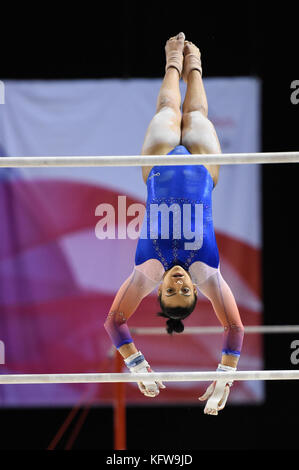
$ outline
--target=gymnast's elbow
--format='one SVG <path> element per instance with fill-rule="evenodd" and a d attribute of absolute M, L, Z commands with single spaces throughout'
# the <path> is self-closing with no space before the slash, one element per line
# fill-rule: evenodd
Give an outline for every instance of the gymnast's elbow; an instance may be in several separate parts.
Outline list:
<path fill-rule="evenodd" d="M 127 320 L 122 312 L 116 312 L 110 311 L 112 312 L 109 312 L 104 323 L 104 327 L 109 334 L 114 330 L 118 330 L 121 326 L 127 323 Z"/>
<path fill-rule="evenodd" d="M 233 324 L 235 323 L 231 323 L 224 325 L 223 324 L 224 331 L 225 331 L 229 332 L 227 331 L 242 333 L 244 334 L 245 329 L 242 323 L 240 322 L 241 323 Z"/>
<path fill-rule="evenodd" d="M 115 313 L 113 312 L 109 312 L 104 322 L 104 327 L 108 334 L 111 330 L 115 322 Z"/>

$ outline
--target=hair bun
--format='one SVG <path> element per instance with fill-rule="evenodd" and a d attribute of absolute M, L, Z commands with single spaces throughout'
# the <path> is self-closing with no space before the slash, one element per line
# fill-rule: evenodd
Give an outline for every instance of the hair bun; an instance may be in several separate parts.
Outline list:
<path fill-rule="evenodd" d="M 184 331 L 184 326 L 183 322 L 179 319 L 174 319 L 171 318 L 166 321 L 167 326 L 167 333 L 171 334 L 174 331 L 178 333 L 180 333 Z"/>

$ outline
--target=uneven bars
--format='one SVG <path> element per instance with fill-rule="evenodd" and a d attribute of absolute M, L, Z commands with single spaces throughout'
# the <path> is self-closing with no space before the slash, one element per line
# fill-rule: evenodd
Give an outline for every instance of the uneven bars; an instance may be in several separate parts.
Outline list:
<path fill-rule="evenodd" d="M 35 156 L 13 157 L 4 157 L 0 158 L 0 167 L 43 167 L 47 166 L 62 167 L 109 166 L 139 166 L 174 165 L 229 164 L 251 164 L 282 163 L 299 163 L 299 152 L 261 152 L 259 153 L 243 153 L 209 154 L 175 155 L 172 156 L 166 155 L 151 155 L 143 156 L 139 155 L 123 156 Z"/>
<path fill-rule="evenodd" d="M 0 375 L 0 384 L 39 384 L 78 383 L 115 383 L 148 381 L 149 374 L 115 373 L 82 373 L 80 374 L 48 374 Z M 151 373 L 151 380 L 167 382 L 211 381 L 220 380 L 224 378 L 228 381 L 233 380 L 299 380 L 299 370 L 269 370 L 267 371 L 249 371 L 225 372 L 207 372 L 203 371 L 197 372 L 155 372 Z"/>
<path fill-rule="evenodd" d="M 246 334 L 251 334 L 262 333 L 266 334 L 271 333 L 290 333 L 299 332 L 299 325 L 272 325 L 268 326 L 264 325 L 258 326 L 245 326 L 244 329 Z M 184 331 L 180 334 L 214 334 L 223 333 L 224 328 L 220 326 L 209 326 L 205 327 L 185 327 Z M 155 327 L 130 327 L 131 334 L 148 335 L 165 335 L 166 333 L 165 328 Z"/>

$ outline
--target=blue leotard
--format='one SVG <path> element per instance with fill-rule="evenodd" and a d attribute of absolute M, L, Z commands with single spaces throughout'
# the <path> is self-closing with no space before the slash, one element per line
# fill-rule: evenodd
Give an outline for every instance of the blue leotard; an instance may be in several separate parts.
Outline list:
<path fill-rule="evenodd" d="M 160 260 L 166 271 L 175 265 L 180 265 L 187 270 L 194 261 L 201 261 L 214 268 L 219 268 L 219 255 L 215 235 L 212 216 L 212 191 L 214 187 L 213 179 L 207 169 L 202 165 L 189 165 L 175 166 L 155 166 L 151 169 L 147 181 L 147 194 L 146 213 L 136 251 L 134 264 L 139 265 L 150 259 Z M 191 154 L 184 146 L 178 145 L 168 155 Z"/>
<path fill-rule="evenodd" d="M 214 185 L 212 177 L 206 168 L 201 165 L 188 165 L 174 166 L 155 166 L 151 169 L 147 181 L 147 200 L 145 217 L 141 231 L 135 255 L 135 262 L 137 266 L 151 259 L 158 259 L 166 270 L 178 264 L 188 271 L 193 262 L 200 261 L 215 269 L 219 268 L 219 256 L 215 236 L 212 217 L 212 193 Z M 136 309 L 140 302 L 140 288 L 144 288 L 144 279 L 139 283 L 138 270 L 134 269 L 134 273 L 119 290 L 105 323 L 105 327 L 112 340 L 114 345 L 118 348 L 133 341 L 126 321 Z M 221 289 L 222 278 L 218 271 L 216 275 L 217 282 L 214 286 L 214 295 L 219 295 L 223 303 L 223 312 L 218 311 L 220 320 L 225 328 L 222 353 L 239 357 L 242 346 L 244 331 L 238 311 L 230 300 L 226 300 L 226 308 L 223 300 L 228 292 L 227 287 L 223 293 Z M 182 146 L 177 146 L 169 155 L 189 154 L 188 150 Z M 192 239 L 197 239 L 198 245 L 195 249 L 186 248 L 186 243 L 192 243 Z M 191 216 L 187 218 L 187 225 L 182 215 L 184 211 L 184 207 L 190 210 Z M 149 286 L 153 287 L 152 278 Z M 153 205 L 156 211 L 153 216 Z M 193 232 L 193 238 L 189 237 Z"/>

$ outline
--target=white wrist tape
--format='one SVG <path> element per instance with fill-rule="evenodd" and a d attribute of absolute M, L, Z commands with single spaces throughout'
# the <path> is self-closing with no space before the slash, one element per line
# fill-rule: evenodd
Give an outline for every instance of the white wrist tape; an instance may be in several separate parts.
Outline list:
<path fill-rule="evenodd" d="M 218 364 L 217 370 L 215 371 L 220 372 L 233 372 L 237 370 L 236 368 L 228 366 L 222 364 Z M 233 381 L 232 380 L 226 383 L 229 384 L 227 385 L 232 386 Z M 225 378 L 224 379 L 225 381 Z"/>
<path fill-rule="evenodd" d="M 226 381 L 225 376 L 225 372 L 235 371 L 237 369 L 232 367 L 223 365 L 222 364 L 218 364 L 217 372 L 223 372 L 223 379 L 218 379 L 215 384 L 214 389 L 207 402 L 205 409 L 208 414 L 217 415 L 219 410 L 223 409 L 226 403 L 229 393 L 229 388 L 225 385 L 229 385 L 229 387 L 232 385 L 233 381 Z"/>
<path fill-rule="evenodd" d="M 133 354 L 127 358 L 126 358 L 124 362 L 131 372 L 137 372 L 142 370 L 140 369 L 145 369 L 150 366 L 149 365 L 147 361 L 145 359 L 143 355 L 139 350 L 138 352 Z"/>
<path fill-rule="evenodd" d="M 150 375 L 150 367 L 148 363 L 145 359 L 143 355 L 139 350 L 138 352 L 133 354 L 127 358 L 124 361 L 131 373 L 149 373 L 149 380 L 145 380 L 141 383 L 146 387 L 147 387 L 149 386 L 153 388 L 158 390 L 158 388 L 155 382 L 151 379 Z"/>

